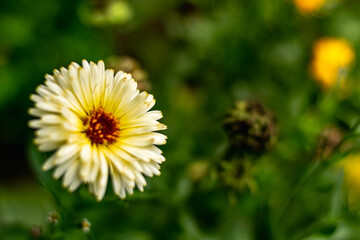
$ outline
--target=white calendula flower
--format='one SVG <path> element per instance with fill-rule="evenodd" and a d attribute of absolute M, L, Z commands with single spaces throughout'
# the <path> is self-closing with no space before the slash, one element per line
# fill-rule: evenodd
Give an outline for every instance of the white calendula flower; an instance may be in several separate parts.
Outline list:
<path fill-rule="evenodd" d="M 54 70 L 54 75 L 46 75 L 46 81 L 36 89 L 37 94 L 31 95 L 31 99 L 34 103 L 34 107 L 29 110 L 29 114 L 38 118 L 29 122 L 30 127 L 36 128 L 35 144 L 37 144 L 40 151 L 55 151 L 43 165 L 44 170 L 55 168 L 53 176 L 57 179 L 62 177 L 63 185 L 71 191 L 75 190 L 83 183 L 87 184 L 98 200 L 102 199 L 106 191 L 109 175 L 111 176 L 114 192 L 123 199 L 128 194 L 132 194 L 135 186 L 141 191 L 146 184 L 145 176 L 159 175 L 160 164 L 165 161 L 161 150 L 154 145 L 166 144 L 166 136 L 155 131 L 167 129 L 165 125 L 158 122 L 162 117 L 162 113 L 156 110 L 148 111 L 154 106 L 155 102 L 153 95 L 138 90 L 136 82 L 131 75 L 120 71 L 114 75 L 113 69 L 106 70 L 103 61 L 96 63 L 83 61 L 81 66 L 74 62 L 66 69 Z"/>

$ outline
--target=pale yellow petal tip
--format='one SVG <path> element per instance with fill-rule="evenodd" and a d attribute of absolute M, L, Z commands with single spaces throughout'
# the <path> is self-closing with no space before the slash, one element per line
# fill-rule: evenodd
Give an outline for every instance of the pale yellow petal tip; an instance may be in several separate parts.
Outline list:
<path fill-rule="evenodd" d="M 40 89 L 43 85 L 39 85 L 35 88 L 35 92 L 39 93 Z M 32 94 L 32 95 L 36 95 L 37 94 Z M 31 94 L 30 96 L 31 98 Z"/>
<path fill-rule="evenodd" d="M 47 171 L 51 169 L 50 165 L 49 167 L 46 163 L 44 163 L 41 168 L 43 171 Z M 54 177 L 55 179 L 55 176 Z M 56 179 L 57 179 L 57 178 L 56 177 Z"/>
<path fill-rule="evenodd" d="M 59 70 L 58 69 L 54 69 L 53 71 L 53 75 L 56 75 L 54 76 L 59 75 L 61 74 Z"/>
<path fill-rule="evenodd" d="M 61 177 L 59 176 L 57 176 L 54 174 L 52 175 L 55 180 L 57 180 Z M 44 169 L 42 169 L 45 171 L 48 171 Z"/>
<path fill-rule="evenodd" d="M 116 73 L 119 74 L 126 74 L 124 71 L 120 70 Z M 126 80 L 125 78 L 124 80 Z"/>
<path fill-rule="evenodd" d="M 34 111 L 33 108 L 29 108 L 27 111 L 28 114 L 31 115 L 32 115 L 33 111 Z M 30 99 L 31 101 L 31 97 L 30 95 Z M 28 123 L 30 122 L 29 120 Z"/>
<path fill-rule="evenodd" d="M 35 127 L 33 121 L 35 120 L 31 120 L 27 122 L 27 126 L 30 128 L 38 128 L 36 127 Z M 35 143 L 35 139 L 33 142 Z"/>
<path fill-rule="evenodd" d="M 168 127 L 164 124 L 160 123 L 158 126 L 158 130 L 166 130 L 167 128 Z"/>
<path fill-rule="evenodd" d="M 81 179 L 84 183 L 88 183 L 89 182 L 86 176 L 86 174 L 81 171 L 80 170 L 80 174 L 79 175 Z"/>
<path fill-rule="evenodd" d="M 69 69 L 74 66 L 79 65 L 75 62 L 71 62 L 68 66 L 68 70 Z"/>
<path fill-rule="evenodd" d="M 131 81 L 132 81 L 137 84 L 137 82 L 133 77 L 131 73 L 124 72 L 130 80 Z"/>
<path fill-rule="evenodd" d="M 69 193 L 72 193 L 77 189 L 71 188 L 71 183 L 70 183 L 67 185 L 62 184 L 63 187 L 66 188 Z"/>

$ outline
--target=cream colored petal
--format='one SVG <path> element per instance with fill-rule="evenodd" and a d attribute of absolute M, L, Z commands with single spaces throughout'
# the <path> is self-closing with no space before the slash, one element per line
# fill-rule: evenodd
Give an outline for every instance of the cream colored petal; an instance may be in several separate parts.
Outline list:
<path fill-rule="evenodd" d="M 63 125 L 68 131 L 77 132 L 82 132 L 84 129 L 84 124 L 80 117 L 71 111 L 67 108 L 63 108 L 62 111 L 62 113 L 64 117 L 66 120 L 63 121 Z"/>
<path fill-rule="evenodd" d="M 46 171 L 56 166 L 55 161 L 56 159 L 55 154 L 54 154 L 50 156 L 45 162 L 42 166 L 42 168 L 45 172 Z"/>
<path fill-rule="evenodd" d="M 125 124 L 123 121 L 123 128 L 134 127 L 143 126 L 156 125 L 160 123 L 157 120 L 161 119 L 163 116 L 161 112 L 162 111 L 154 110 L 149 112 L 148 112 L 137 118 L 126 121 Z"/>
<path fill-rule="evenodd" d="M 148 165 L 148 166 L 154 175 L 160 175 L 160 170 L 159 172 L 160 166 L 155 162 L 151 162 L 153 163 Z"/>
<path fill-rule="evenodd" d="M 65 91 L 66 95 L 66 96 L 75 108 L 80 112 L 84 112 L 86 113 L 88 109 L 88 106 L 85 99 L 86 97 L 84 94 L 84 92 L 80 83 L 79 75 L 78 70 L 77 68 L 70 68 L 69 70 L 69 74 L 72 81 L 71 82 L 71 87 L 70 89 Z"/>
<path fill-rule="evenodd" d="M 36 104 L 35 102 L 35 107 L 39 109 L 40 110 L 52 113 L 58 113 L 60 109 L 60 106 L 54 104 L 50 102 L 37 102 Z"/>
<path fill-rule="evenodd" d="M 94 91 L 94 107 L 97 108 L 101 106 L 103 106 L 103 96 L 105 92 L 105 77 L 106 79 L 105 72 L 105 66 L 103 62 L 103 61 L 100 60 L 97 65 L 97 79 L 93 79 L 94 83 L 91 84 L 95 85 L 97 85 L 96 86 L 93 91 Z"/>
<path fill-rule="evenodd" d="M 83 68 L 87 71 L 90 71 L 90 67 L 89 62 L 84 59 L 82 60 L 82 64 Z"/>
<path fill-rule="evenodd" d="M 93 146 L 92 149 L 93 153 L 92 154 L 93 158 L 91 171 L 90 176 L 90 181 L 93 182 L 97 180 L 95 179 L 99 176 L 100 166 L 100 159 L 98 150 L 96 146 Z"/>
<path fill-rule="evenodd" d="M 122 159 L 120 158 L 115 154 L 111 151 L 109 151 L 105 153 L 105 155 L 109 161 L 116 170 L 117 171 L 122 174 L 124 174 L 124 170 L 126 166 L 124 164 Z"/>
<path fill-rule="evenodd" d="M 36 108 L 30 108 L 28 111 L 29 114 L 36 117 L 40 117 L 45 114 L 47 114 L 47 112 L 40 110 Z"/>
<path fill-rule="evenodd" d="M 72 158 L 71 160 L 60 165 L 56 168 L 53 174 L 53 177 L 56 179 L 60 178 L 72 165 L 74 162 L 75 158 Z"/>
<path fill-rule="evenodd" d="M 46 80 L 45 83 L 46 87 L 47 85 L 49 89 L 56 95 L 62 95 L 64 91 L 63 88 L 61 88 L 58 84 L 53 81 L 49 80 Z"/>
<path fill-rule="evenodd" d="M 122 145 L 118 147 L 123 151 L 127 153 L 135 158 L 145 162 L 150 162 L 151 160 L 142 150 L 136 147 L 128 145 Z"/>
<path fill-rule="evenodd" d="M 129 109 L 123 118 L 125 122 L 133 119 L 136 119 L 141 116 L 146 112 L 150 110 L 155 104 L 155 100 L 151 94 L 147 94 L 145 100 L 141 99 L 141 102 L 139 103 L 135 102 L 135 98 L 129 105 L 127 105 L 132 107 L 130 111 Z"/>
<path fill-rule="evenodd" d="M 83 182 L 88 183 L 93 181 L 91 181 L 91 177 L 92 163 L 90 162 L 86 163 L 82 163 L 81 165 L 80 172 L 80 178 L 81 178 Z"/>
<path fill-rule="evenodd" d="M 115 84 L 114 81 L 114 70 L 110 69 L 111 70 L 106 70 L 105 75 L 105 79 L 102 86 L 101 87 L 102 96 L 100 98 L 100 103 L 104 108 L 105 109 L 109 109 L 108 102 L 109 104 L 110 97 L 109 97 L 112 92 L 116 92 L 114 90 L 110 91 L 110 89 L 113 89 Z"/>
<path fill-rule="evenodd" d="M 78 155 L 81 149 L 81 148 L 79 145 L 75 144 L 67 144 L 69 145 L 65 145 L 60 148 L 59 149 L 55 154 L 56 154 L 56 164 L 61 164 L 69 160 L 73 157 Z"/>
<path fill-rule="evenodd" d="M 94 185 L 94 190 L 96 197 L 98 201 L 102 200 L 103 196 L 104 197 L 106 190 L 108 178 L 108 174 L 106 171 L 106 174 L 104 174 L 102 173 L 95 182 Z"/>
<path fill-rule="evenodd" d="M 103 101 L 103 106 L 105 111 L 108 112 L 114 113 L 122 98 L 121 94 L 124 87 L 123 81 L 116 83 L 114 83 L 113 78 L 113 76 L 107 73 L 106 78 L 106 88 Z"/>
<path fill-rule="evenodd" d="M 112 177 L 113 189 L 116 195 L 117 195 L 122 199 L 126 197 L 126 192 L 124 184 L 121 178 L 120 174 L 117 173 L 117 171 L 112 171 L 111 176 Z"/>
<path fill-rule="evenodd" d="M 102 199 L 104 192 L 105 194 L 107 184 L 109 171 L 107 170 L 109 169 L 107 157 L 104 155 L 103 150 L 104 149 L 99 148 L 99 153 L 98 151 L 99 157 L 99 165 L 100 169 L 98 172 L 96 180 L 93 182 L 97 184 L 96 185 L 94 190 L 98 200 L 100 200 Z"/>
<path fill-rule="evenodd" d="M 62 124 L 64 122 L 64 118 L 61 115 L 57 114 L 46 114 L 41 117 L 41 121 L 47 124 Z"/>
<path fill-rule="evenodd" d="M 143 187 L 147 185 L 146 181 L 142 174 L 138 172 L 135 172 L 136 176 L 135 180 L 137 188 L 142 192 L 144 190 Z"/>
<path fill-rule="evenodd" d="M 57 82 L 63 89 L 68 89 L 70 85 L 69 82 L 68 78 L 64 77 L 64 76 L 60 71 L 56 70 L 54 70 L 54 75 L 53 79 L 52 76 L 47 77 L 48 80 L 53 80 Z M 69 76 L 69 73 L 66 74 Z M 62 71 L 64 71 L 63 69 Z"/>
<path fill-rule="evenodd" d="M 133 190 L 135 186 L 135 181 L 133 180 L 129 180 L 125 178 L 122 175 L 121 177 L 123 178 L 123 182 L 125 186 L 125 188 L 128 193 L 128 194 L 132 195 L 133 194 Z"/>
<path fill-rule="evenodd" d="M 36 139 L 35 142 L 35 143 L 39 145 L 38 147 L 39 151 L 46 152 L 52 151 L 58 149 L 61 145 L 58 143 L 54 142 L 42 143 L 40 144 L 36 143 Z"/>
<path fill-rule="evenodd" d="M 40 128 L 40 129 L 36 131 L 37 141 L 38 144 L 46 143 L 50 141 L 53 142 L 65 142 L 69 137 L 69 132 L 64 130 L 64 128 L 57 126 L 45 126 L 47 127 Z"/>
<path fill-rule="evenodd" d="M 76 144 L 68 144 L 63 146 L 56 152 L 57 156 L 65 156 L 71 154 L 73 154 L 79 152 L 80 148 L 80 146 Z"/>
<path fill-rule="evenodd" d="M 78 161 L 74 161 L 70 167 L 68 169 L 65 174 L 63 178 L 63 185 L 66 187 L 68 187 L 73 181 L 77 176 L 76 176 L 78 173 L 79 165 Z"/>
<path fill-rule="evenodd" d="M 116 108 L 117 108 L 123 97 L 122 95 L 121 95 L 126 84 L 124 84 L 125 79 L 121 79 L 120 81 L 116 82 L 114 78 L 110 75 L 108 73 L 106 80 L 106 89 L 104 99 L 104 107 L 105 111 L 114 113 Z"/>
<path fill-rule="evenodd" d="M 155 139 L 143 137 L 136 137 L 141 135 L 136 135 L 134 136 L 130 136 L 124 137 L 119 139 L 119 143 L 129 145 L 141 147 L 146 146 L 153 144 L 154 140 Z"/>
<path fill-rule="evenodd" d="M 151 177 L 153 177 L 153 173 L 149 166 L 148 167 L 149 163 L 141 162 L 140 163 L 143 169 L 143 173 L 148 176 Z"/>
<path fill-rule="evenodd" d="M 83 68 L 80 68 L 78 72 L 79 76 L 79 82 L 81 86 L 81 90 L 82 90 L 85 97 L 84 96 L 84 101 L 86 108 L 87 109 L 91 110 L 94 108 L 93 103 L 93 99 L 90 81 L 89 71 L 87 71 Z"/>
<path fill-rule="evenodd" d="M 112 112 L 116 115 L 114 116 L 121 116 L 122 114 L 123 109 L 126 107 L 129 102 L 139 94 L 139 90 L 137 90 L 137 84 L 133 79 L 129 79 L 124 82 L 124 85 L 119 93 L 114 93 L 114 99 L 119 98 L 119 100 L 117 102 L 115 110 Z"/>
<path fill-rule="evenodd" d="M 81 184 L 82 182 L 80 178 L 76 175 L 75 175 L 74 179 L 73 179 L 68 188 L 70 192 L 74 192 Z"/>
<path fill-rule="evenodd" d="M 156 125 L 145 126 L 128 128 L 126 129 L 122 129 L 121 132 L 121 136 L 129 136 L 141 134 L 148 133 L 148 132 L 164 130 L 167 128 L 166 125 L 160 123 Z"/>
<path fill-rule="evenodd" d="M 28 122 L 28 126 L 32 128 L 41 128 L 43 125 L 44 127 L 44 125 L 41 120 L 35 119 L 36 120 L 31 120 Z"/>
<path fill-rule="evenodd" d="M 100 156 L 100 185 L 106 187 L 107 185 L 109 171 L 109 167 L 104 155 L 102 153 Z"/>
<path fill-rule="evenodd" d="M 31 94 L 30 96 L 30 100 L 36 103 L 38 102 L 42 102 L 45 101 L 44 98 L 36 94 Z"/>
<path fill-rule="evenodd" d="M 68 102 L 68 106 L 67 107 L 75 113 L 81 117 L 85 118 L 87 113 L 83 105 L 80 103 L 78 98 L 76 97 L 75 96 L 73 92 L 69 90 L 65 90 L 64 95 Z"/>
<path fill-rule="evenodd" d="M 39 85 L 36 89 L 35 91 L 42 97 L 45 98 L 51 98 L 53 95 L 52 91 L 47 87 L 43 85 Z"/>
<path fill-rule="evenodd" d="M 142 168 L 140 164 L 138 163 L 139 159 L 134 156 L 131 155 L 122 149 L 121 148 L 121 144 L 119 144 L 115 145 L 109 146 L 109 150 L 116 154 L 118 158 L 126 162 L 125 164 L 129 164 L 137 171 L 142 171 Z"/>
<path fill-rule="evenodd" d="M 137 95 L 134 98 L 121 108 L 121 112 L 119 112 L 118 116 L 125 121 L 129 120 L 127 119 L 132 119 L 131 116 L 140 109 L 142 108 L 142 106 L 146 104 L 146 99 L 148 98 L 149 94 L 146 92 L 142 92 Z"/>
<path fill-rule="evenodd" d="M 159 133 L 153 132 L 149 132 L 151 133 L 137 134 L 139 135 L 126 136 L 119 139 L 119 142 L 129 145 L 138 146 L 147 146 L 153 144 L 162 145 L 160 144 L 165 144 L 166 142 L 167 137 L 164 135 Z"/>
<path fill-rule="evenodd" d="M 82 163 L 89 163 L 93 160 L 92 147 L 90 143 L 83 145 L 80 153 L 80 159 Z"/>

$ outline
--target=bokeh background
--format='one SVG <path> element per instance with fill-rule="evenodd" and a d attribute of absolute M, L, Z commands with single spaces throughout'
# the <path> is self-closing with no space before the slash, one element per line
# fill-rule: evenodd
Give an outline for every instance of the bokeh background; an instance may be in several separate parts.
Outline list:
<path fill-rule="evenodd" d="M 134 240 L 173 239 L 330 239 L 341 240 L 360 239 L 360 157 L 359 153 L 360 81 L 358 61 L 360 46 L 360 2 L 356 0 L 171 0 L 93 0 L 87 1 L 51 0 L 0 1 L 0 239 L 125 239 Z M 80 63 L 83 58 L 95 62 L 103 58 L 107 67 L 131 72 L 141 88 L 154 94 L 157 101 L 155 108 L 163 111 L 168 142 L 162 149 L 167 160 L 161 167 L 161 176 L 147 179 L 148 185 L 143 193 L 137 192 L 123 200 L 117 199 L 110 188 L 103 202 L 97 202 L 84 186 L 72 195 L 61 187 L 61 183 L 52 179 L 51 172 L 43 173 L 39 167 L 47 155 L 38 152 L 32 143 L 33 133 L 27 126 L 28 117 L 27 110 L 32 104 L 28 97 L 44 79 L 44 75 L 74 61 Z M 84 232 L 84 217 L 91 223 L 89 233 Z"/>

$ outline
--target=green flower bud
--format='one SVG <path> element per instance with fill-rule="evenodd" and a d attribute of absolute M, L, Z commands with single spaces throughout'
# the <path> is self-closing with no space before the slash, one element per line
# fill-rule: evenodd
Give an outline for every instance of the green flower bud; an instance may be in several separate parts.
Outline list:
<path fill-rule="evenodd" d="M 236 102 L 235 107 L 231 109 L 224 119 L 223 124 L 224 129 L 229 139 L 230 148 L 229 152 L 236 155 L 246 153 L 253 153 L 260 154 L 269 149 L 274 143 L 276 136 L 276 129 L 274 115 L 268 111 L 258 102 L 251 102 L 239 101 L 241 102 Z"/>
<path fill-rule="evenodd" d="M 226 160 L 220 162 L 220 171 L 219 173 L 220 179 L 224 186 L 239 192 L 244 192 L 242 191 L 248 190 L 253 193 L 257 191 L 257 184 L 253 176 L 254 172 L 254 167 L 249 159 L 231 159 L 230 161 Z"/>

